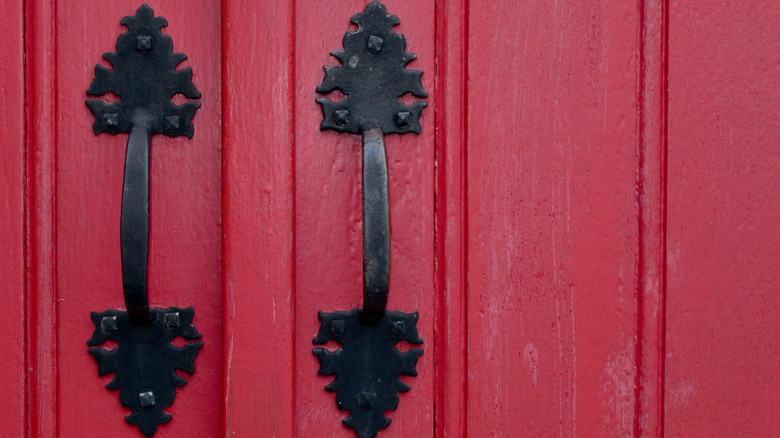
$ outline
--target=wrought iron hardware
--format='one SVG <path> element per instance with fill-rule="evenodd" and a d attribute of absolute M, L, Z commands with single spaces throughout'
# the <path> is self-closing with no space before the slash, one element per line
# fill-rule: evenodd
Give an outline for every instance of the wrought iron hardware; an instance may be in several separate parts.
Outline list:
<path fill-rule="evenodd" d="M 313 343 L 318 346 L 332 340 L 342 345 L 334 352 L 321 347 L 312 349 L 320 363 L 319 374 L 337 376 L 325 389 L 336 393 L 337 408 L 351 412 L 342 422 L 354 430 L 360 438 L 372 438 L 392 421 L 384 416 L 385 410 L 396 410 L 399 400 L 398 393 L 412 389 L 400 380 L 399 375 L 417 376 L 416 365 L 424 350 L 417 347 L 403 353 L 394 346 L 404 340 L 413 345 L 423 344 L 417 330 L 418 312 L 386 311 L 390 276 L 390 240 L 387 162 L 383 135 L 394 133 L 420 133 L 420 116 L 426 102 L 418 101 L 408 105 L 398 99 L 408 93 L 420 98 L 427 97 L 421 82 L 422 70 L 407 70 L 406 65 L 417 57 L 407 52 L 404 35 L 393 32 L 392 28 L 401 23 L 397 17 L 389 14 L 382 3 L 374 1 L 350 20 L 359 27 L 356 32 L 346 32 L 343 41 L 344 50 L 330 52 L 342 65 L 324 67 L 325 76 L 317 92 L 324 95 L 338 90 L 346 96 L 337 103 L 325 97 L 316 99 L 322 108 L 323 118 L 320 129 L 347 133 L 362 134 L 363 144 L 362 206 L 363 212 L 363 308 L 319 314 L 321 327 Z"/>
<path fill-rule="evenodd" d="M 192 101 L 177 105 L 170 100 L 178 92 L 193 100 L 201 97 L 191 80 L 192 68 L 176 70 L 176 66 L 187 58 L 183 53 L 173 53 L 173 40 L 160 30 L 168 24 L 164 17 L 155 17 L 153 9 L 144 3 L 133 16 L 125 16 L 119 22 L 128 29 L 117 38 L 115 52 L 107 52 L 102 56 L 113 66 L 113 70 L 96 64 L 95 77 L 86 93 L 92 96 L 102 96 L 112 91 L 120 99 L 112 104 L 100 99 L 87 99 L 86 103 L 95 118 L 93 129 L 95 135 L 104 132 L 111 134 L 129 133 L 125 164 L 120 233 L 124 301 L 127 311 L 109 309 L 103 312 L 92 312 L 91 318 L 96 327 L 88 342 L 89 352 L 97 362 L 99 374 L 117 373 L 106 388 L 120 391 L 119 397 L 122 405 L 133 410 L 125 419 L 128 423 L 136 425 L 145 436 L 153 436 L 159 425 L 171 421 L 171 415 L 163 410 L 173 404 L 176 386 L 184 386 L 188 381 L 176 375 L 176 368 L 193 375 L 195 358 L 204 343 L 192 341 L 181 348 L 169 343 L 179 335 L 188 341 L 202 338 L 191 322 L 195 313 L 192 307 L 159 309 L 149 307 L 147 276 L 149 244 L 149 157 L 151 136 L 155 134 L 192 137 L 194 130 L 192 119 L 200 104 Z M 110 339 L 119 342 L 113 350 L 97 347 Z"/>

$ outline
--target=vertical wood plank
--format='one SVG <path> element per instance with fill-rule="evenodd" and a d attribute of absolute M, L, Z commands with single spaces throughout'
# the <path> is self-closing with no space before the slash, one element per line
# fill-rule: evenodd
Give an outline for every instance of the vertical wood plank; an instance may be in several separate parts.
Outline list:
<path fill-rule="evenodd" d="M 436 391 L 434 402 L 436 437 L 465 437 L 467 420 L 466 411 L 467 340 L 466 295 L 466 132 L 467 26 L 467 2 L 438 0 L 436 6 L 436 117 L 435 180 L 436 292 L 437 300 L 434 348 L 436 354 L 434 368 Z"/>
<path fill-rule="evenodd" d="M 344 33 L 351 28 L 348 20 L 356 13 L 362 12 L 368 2 L 364 0 L 315 0 L 296 4 L 295 43 L 295 171 L 296 189 L 295 206 L 296 289 L 295 310 L 296 332 L 296 433 L 300 436 L 354 437 L 354 433 L 340 422 L 348 414 L 337 409 L 334 394 L 323 389 L 334 377 L 316 375 L 319 367 L 316 357 L 311 353 L 312 341 L 319 328 L 318 311 L 347 310 L 362 306 L 361 143 L 360 136 L 319 131 L 322 113 L 317 103 L 315 89 L 323 80 L 322 66 L 339 63 L 328 52 L 341 49 Z M 425 352 L 418 362 L 418 377 L 403 379 L 412 386 L 411 391 L 401 394 L 398 410 L 387 413 L 393 422 L 383 434 L 394 436 L 429 436 L 433 433 L 434 365 L 434 312 L 436 301 L 434 283 L 434 117 L 437 102 L 434 91 L 435 22 L 433 1 L 405 2 L 388 0 L 383 3 L 402 23 L 393 30 L 406 35 L 407 51 L 419 55 L 408 68 L 425 70 L 421 80 L 429 95 L 422 117 L 422 135 L 385 136 L 388 157 L 391 245 L 391 272 L 388 310 L 420 311 L 418 326 Z"/>
<path fill-rule="evenodd" d="M 749 1 L 737 2 L 670 3 L 669 15 L 669 79 L 667 271 L 666 435 L 671 436 L 771 436 L 780 431 L 780 380 L 776 377 L 780 364 L 780 276 L 780 242 L 778 180 L 780 173 L 780 87 L 780 3 Z"/>
<path fill-rule="evenodd" d="M 0 81 L 4 85 L 0 89 L 0 136 L 5 146 L 0 149 L 0 245 L 3 261 L 0 265 L 0 288 L 3 298 L 3 329 L 0 333 L 0 349 L 3 359 L 3 372 L 0 378 L 0 387 L 6 389 L 0 399 L 0 421 L 6 434 L 17 437 L 25 437 L 25 390 L 26 374 L 25 351 L 26 344 L 25 273 L 25 139 L 24 12 L 22 3 L 8 4 L 5 11 L 7 32 L 4 44 L 0 46 L 0 58 L 4 60 L 0 67 Z"/>
<path fill-rule="evenodd" d="M 95 136 L 92 131 L 93 117 L 85 104 L 85 91 L 94 77 L 94 64 L 101 62 L 102 53 L 115 50 L 116 38 L 127 29 L 118 22 L 123 16 L 134 15 L 139 3 L 130 1 L 99 3 L 82 0 L 63 0 L 56 3 L 56 63 L 56 98 L 46 103 L 56 102 L 56 129 L 45 132 L 52 137 L 56 131 L 56 178 L 50 183 L 56 194 L 56 279 L 58 356 L 50 361 L 59 371 L 57 398 L 58 435 L 47 433 L 33 436 L 90 437 L 138 437 L 139 429 L 124 422 L 129 411 L 120 405 L 118 394 L 104 387 L 114 375 L 99 377 L 94 359 L 88 354 L 86 342 L 94 328 L 89 312 L 124 308 L 119 233 L 124 159 L 128 134 Z M 174 416 L 171 422 L 160 426 L 158 433 L 173 436 L 219 436 L 222 425 L 219 395 L 222 387 L 221 303 L 220 67 L 221 59 L 219 5 L 207 0 L 193 1 L 149 2 L 156 15 L 165 17 L 170 25 L 162 30 L 173 39 L 174 51 L 185 53 L 189 59 L 178 67 L 192 66 L 194 86 L 202 93 L 201 106 L 194 117 L 194 138 L 155 136 L 151 139 L 150 188 L 150 244 L 149 285 L 150 303 L 153 307 L 194 306 L 195 312 L 194 326 L 203 334 L 204 345 L 195 361 L 196 371 L 185 387 L 177 389 L 176 401 L 168 410 Z"/>
<path fill-rule="evenodd" d="M 590 1 L 571 3 L 543 2 L 518 3 L 474 0 L 470 1 L 468 63 L 468 343 L 469 347 L 468 434 L 475 436 L 634 436 L 637 426 L 637 347 L 638 260 L 637 61 L 639 11 L 635 3 Z"/>
<path fill-rule="evenodd" d="M 293 40 L 294 36 L 293 1 L 260 2 L 251 0 L 223 1 L 223 81 L 222 85 L 223 113 L 223 174 L 224 334 L 225 436 L 294 437 L 294 370 L 295 356 L 293 307 L 295 299 L 293 247 L 293 166 L 294 138 L 292 130 L 295 82 Z"/>

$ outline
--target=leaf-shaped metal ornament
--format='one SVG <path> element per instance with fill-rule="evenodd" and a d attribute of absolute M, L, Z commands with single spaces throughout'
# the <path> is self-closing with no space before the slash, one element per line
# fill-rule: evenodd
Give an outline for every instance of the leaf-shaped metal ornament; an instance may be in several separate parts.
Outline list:
<path fill-rule="evenodd" d="M 328 94 L 337 89 L 347 96 L 337 102 L 327 98 L 318 98 L 317 102 L 321 104 L 324 118 L 320 129 L 330 129 L 338 132 L 361 133 L 378 125 L 384 134 L 413 132 L 419 134 L 421 130 L 419 121 L 422 110 L 427 104 L 420 100 L 408 106 L 398 99 L 408 93 L 418 97 L 427 97 L 421 82 L 422 70 L 409 70 L 405 67 L 417 57 L 414 53 L 406 53 L 406 41 L 404 35 L 393 32 L 392 28 L 401 22 L 396 16 L 388 14 L 386 7 L 377 0 L 367 5 L 363 13 L 355 14 L 350 21 L 358 26 L 357 32 L 347 32 L 343 39 L 344 50 L 330 52 L 340 62 L 341 66 L 324 66 L 325 75 L 321 85 L 315 90 L 321 94 Z"/>
<path fill-rule="evenodd" d="M 399 401 L 398 393 L 408 391 L 412 388 L 404 383 L 399 376 L 417 376 L 416 365 L 424 350 L 415 347 L 403 353 L 394 346 L 403 340 L 413 345 L 420 345 L 424 342 L 419 336 L 417 329 L 418 314 L 387 310 L 380 319 L 367 324 L 361 319 L 359 308 L 348 311 L 319 312 L 320 330 L 313 343 L 321 345 L 333 340 L 342 346 L 334 352 L 321 347 L 313 350 L 320 363 L 319 375 L 333 375 L 337 377 L 324 388 L 337 393 L 336 400 L 339 409 L 350 411 L 350 416 L 342 420 L 345 425 L 354 429 L 360 438 L 373 438 L 380 429 L 390 426 L 391 419 L 385 416 L 385 411 L 397 409 Z"/>
<path fill-rule="evenodd" d="M 194 130 L 191 120 L 200 104 L 196 102 L 186 102 L 178 106 L 170 99 L 179 92 L 188 98 L 195 99 L 202 97 L 191 81 L 192 68 L 176 70 L 176 66 L 188 57 L 182 53 L 173 53 L 173 43 L 171 37 L 162 33 L 161 29 L 169 24 L 164 17 L 155 17 L 152 8 L 144 3 L 137 11 L 135 16 L 124 16 L 119 23 L 127 27 L 127 32 L 120 34 L 116 42 L 116 51 L 104 53 L 103 57 L 113 66 L 112 70 L 99 64 L 95 65 L 95 77 L 86 93 L 92 96 L 101 96 L 111 91 L 119 97 L 118 101 L 110 104 L 100 99 L 89 99 L 85 102 L 95 117 L 93 128 L 95 134 L 106 132 L 113 134 L 130 131 L 133 126 L 142 123 L 148 126 L 150 134 L 161 134 L 192 137 Z"/>
<path fill-rule="evenodd" d="M 116 347 L 110 350 L 103 348 L 92 348 L 88 350 L 98 364 L 99 376 L 115 373 L 114 378 L 105 386 L 111 390 L 119 390 L 120 403 L 133 412 L 124 418 L 129 424 L 137 425 L 142 433 L 149 437 L 153 436 L 159 425 L 170 421 L 173 416 L 163 410 L 173 404 L 176 393 L 175 388 L 186 385 L 187 380 L 176 374 L 177 369 L 192 375 L 195 369 L 194 360 L 203 344 L 202 342 L 190 342 L 181 347 L 173 346 L 170 341 L 180 336 L 187 340 L 194 340 L 203 337 L 193 325 L 194 311 L 192 307 L 185 308 L 172 307 L 165 309 L 151 309 L 152 324 L 134 324 L 125 311 L 111 309 L 104 312 L 92 312 L 91 317 L 96 327 L 87 344 L 92 347 L 100 346 L 108 340 L 117 341 Z"/>

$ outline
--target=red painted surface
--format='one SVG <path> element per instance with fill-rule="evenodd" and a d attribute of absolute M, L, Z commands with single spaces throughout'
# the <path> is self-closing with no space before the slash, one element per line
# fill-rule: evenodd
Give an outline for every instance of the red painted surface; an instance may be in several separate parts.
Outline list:
<path fill-rule="evenodd" d="M 518 4 L 513 2 L 470 1 L 468 58 L 467 225 L 468 245 L 468 433 L 472 436 L 625 436 L 637 433 L 637 340 L 638 260 L 637 59 L 638 10 L 634 3 L 589 1 L 573 3 Z"/>
<path fill-rule="evenodd" d="M 248 0 L 225 2 L 223 6 L 223 160 L 223 317 L 225 341 L 223 355 L 225 436 L 294 437 L 294 387 L 295 377 L 294 359 L 297 352 L 293 336 L 295 330 L 293 308 L 295 300 L 293 246 L 294 215 L 293 192 L 294 185 L 292 116 L 294 83 L 291 38 L 294 30 L 292 5 L 285 2 L 262 2 Z"/>
<path fill-rule="evenodd" d="M 55 12 L 48 1 L 32 1 L 25 4 L 25 103 L 26 173 L 25 177 L 26 217 L 25 267 L 26 273 L 26 331 L 24 340 L 26 344 L 27 388 L 25 396 L 27 408 L 26 417 L 27 435 L 33 437 L 57 437 L 57 340 L 55 234 L 56 150 L 55 121 L 58 104 L 55 92 L 56 70 L 54 21 Z"/>
<path fill-rule="evenodd" d="M 0 354 L 2 358 L 3 372 L 0 376 L 0 387 L 5 389 L 6 395 L 0 397 L 0 414 L 5 432 L 11 436 L 25 436 L 25 385 L 26 381 L 25 346 L 25 278 L 24 274 L 25 256 L 24 248 L 25 236 L 24 191 L 25 159 L 25 98 L 23 58 L 24 54 L 23 11 L 19 3 L 6 8 L 6 23 L 9 37 L 0 47 L 0 77 L 4 85 L 0 91 L 0 107 L 1 115 L 0 133 L 4 146 L 0 148 L 0 228 L 0 253 L 4 254 L 0 268 L 0 289 L 3 299 L 3 328 L 0 332 Z"/>
<path fill-rule="evenodd" d="M 434 402 L 435 419 L 434 430 L 436 437 L 464 437 L 467 422 L 466 409 L 466 386 L 468 359 L 467 353 L 466 272 L 466 171 L 466 64 L 468 43 L 466 29 L 468 12 L 467 1 L 437 1 L 436 18 L 436 57 L 437 65 L 435 103 L 436 107 L 435 182 L 436 295 L 437 299 L 434 345 L 435 359 L 434 368 L 436 392 Z"/>
<path fill-rule="evenodd" d="M 667 90 L 667 37 L 668 25 L 666 3 L 662 0 L 641 2 L 639 43 L 638 108 L 637 156 L 638 164 L 638 257 L 637 336 L 637 367 L 638 400 L 636 421 L 637 429 L 636 434 L 645 437 L 663 437 L 664 352 L 665 252 L 666 162 Z"/>
<path fill-rule="evenodd" d="M 590 0 L 572 4 L 471 0 L 385 1 L 402 23 L 395 31 L 405 34 L 429 95 L 422 135 L 388 136 L 392 260 L 390 309 L 419 312 L 424 354 L 389 428 L 378 436 L 770 436 L 779 430 L 776 373 L 780 366 L 777 271 L 780 263 L 778 119 L 780 115 L 778 29 L 780 7 L 760 5 L 688 6 L 652 0 L 635 3 Z M 196 372 L 170 409 L 175 417 L 155 436 L 352 437 L 339 412 L 311 351 L 319 311 L 345 310 L 361 305 L 360 137 L 319 131 L 321 114 L 314 91 L 349 25 L 349 17 L 365 8 L 366 0 L 176 2 L 149 4 L 169 21 L 175 50 L 186 53 L 202 98 L 193 139 L 152 138 L 151 304 L 193 306 L 205 345 L 196 361 Z M 89 311 L 123 307 L 118 234 L 125 136 L 93 135 L 84 93 L 102 53 L 114 49 L 120 17 L 134 13 L 138 3 L 35 0 L 8 10 L 12 33 L 2 48 L 2 133 L 7 146 L 0 151 L 3 183 L 0 240 L 5 256 L 0 279 L 10 316 L 0 337 L 4 370 L 0 411 L 3 432 L 15 437 L 139 436 L 137 429 L 126 425 L 116 393 L 106 390 L 85 344 L 92 331 Z"/>
<path fill-rule="evenodd" d="M 672 4 L 669 13 L 669 91 L 667 244 L 666 433 L 670 436 L 776 436 L 780 431 L 780 380 L 776 379 L 780 364 L 780 239 L 778 181 L 780 173 L 780 89 L 777 82 L 780 77 L 780 3 L 745 2 L 718 6 Z"/>

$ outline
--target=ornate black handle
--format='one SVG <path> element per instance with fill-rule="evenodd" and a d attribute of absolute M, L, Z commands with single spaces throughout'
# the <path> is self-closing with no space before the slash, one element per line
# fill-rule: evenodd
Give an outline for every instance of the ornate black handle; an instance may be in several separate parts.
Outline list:
<path fill-rule="evenodd" d="M 371 438 L 390 424 L 390 419 L 384 416 L 385 411 L 396 409 L 399 401 L 398 393 L 412 389 L 399 379 L 399 375 L 416 376 L 416 361 L 424 352 L 415 347 L 403 353 L 392 346 L 404 340 L 415 346 L 424 343 L 417 331 L 418 314 L 386 310 L 390 277 L 390 246 L 388 174 L 384 134 L 420 133 L 420 114 L 427 103 L 418 101 L 408 105 L 398 99 L 406 93 L 426 98 L 421 81 L 422 70 L 406 70 L 406 65 L 417 56 L 406 52 L 405 36 L 393 32 L 392 27 L 400 23 L 397 17 L 389 14 L 382 3 L 373 0 L 362 13 L 353 16 L 351 21 L 359 26 L 356 32 L 347 32 L 343 40 L 344 50 L 330 53 L 341 62 L 341 66 L 325 66 L 325 78 L 316 91 L 324 95 L 339 89 L 346 97 L 336 102 L 324 97 L 316 100 L 321 104 L 324 117 L 320 129 L 363 135 L 362 197 L 363 223 L 363 309 L 319 313 L 321 327 L 313 344 L 324 344 L 333 339 L 342 346 L 333 352 L 323 348 L 313 348 L 321 364 L 319 374 L 338 376 L 325 389 L 337 392 L 336 400 L 340 409 L 349 411 L 351 415 L 342 422 L 355 430 L 359 438 Z"/>
<path fill-rule="evenodd" d="M 96 64 L 94 79 L 86 94 L 93 96 L 101 96 L 111 91 L 121 99 L 110 104 L 100 99 L 89 99 L 85 102 L 95 117 L 93 131 L 97 134 L 104 132 L 111 134 L 129 133 L 125 165 L 121 217 L 121 254 L 124 298 L 127 311 L 111 309 L 90 314 L 95 327 L 92 337 L 88 340 L 89 352 L 97 362 L 99 375 L 117 373 L 107 386 L 111 390 L 120 389 L 120 403 L 133 412 L 125 418 L 128 423 L 137 425 L 144 435 L 152 437 L 160 424 L 171 421 L 171 415 L 163 410 L 173 404 L 177 388 L 188 382 L 176 373 L 176 369 L 192 374 L 195 368 L 194 361 L 203 343 L 189 342 L 180 348 L 169 343 L 178 336 L 191 341 L 202 337 L 192 324 L 194 308 L 150 308 L 147 281 L 149 249 L 149 185 L 150 139 L 155 134 L 192 137 L 194 129 L 191 121 L 199 104 L 191 101 L 177 106 L 170 99 L 179 92 L 192 99 L 201 97 L 191 81 L 191 68 L 176 70 L 176 66 L 187 57 L 182 53 L 173 53 L 172 39 L 160 31 L 168 22 L 162 17 L 155 17 L 152 8 L 145 4 L 137 10 L 136 15 L 123 17 L 121 23 L 129 28 L 116 39 L 116 52 L 105 53 L 103 57 L 112 64 L 113 70 Z M 99 346 L 110 339 L 119 344 L 110 351 Z"/>

